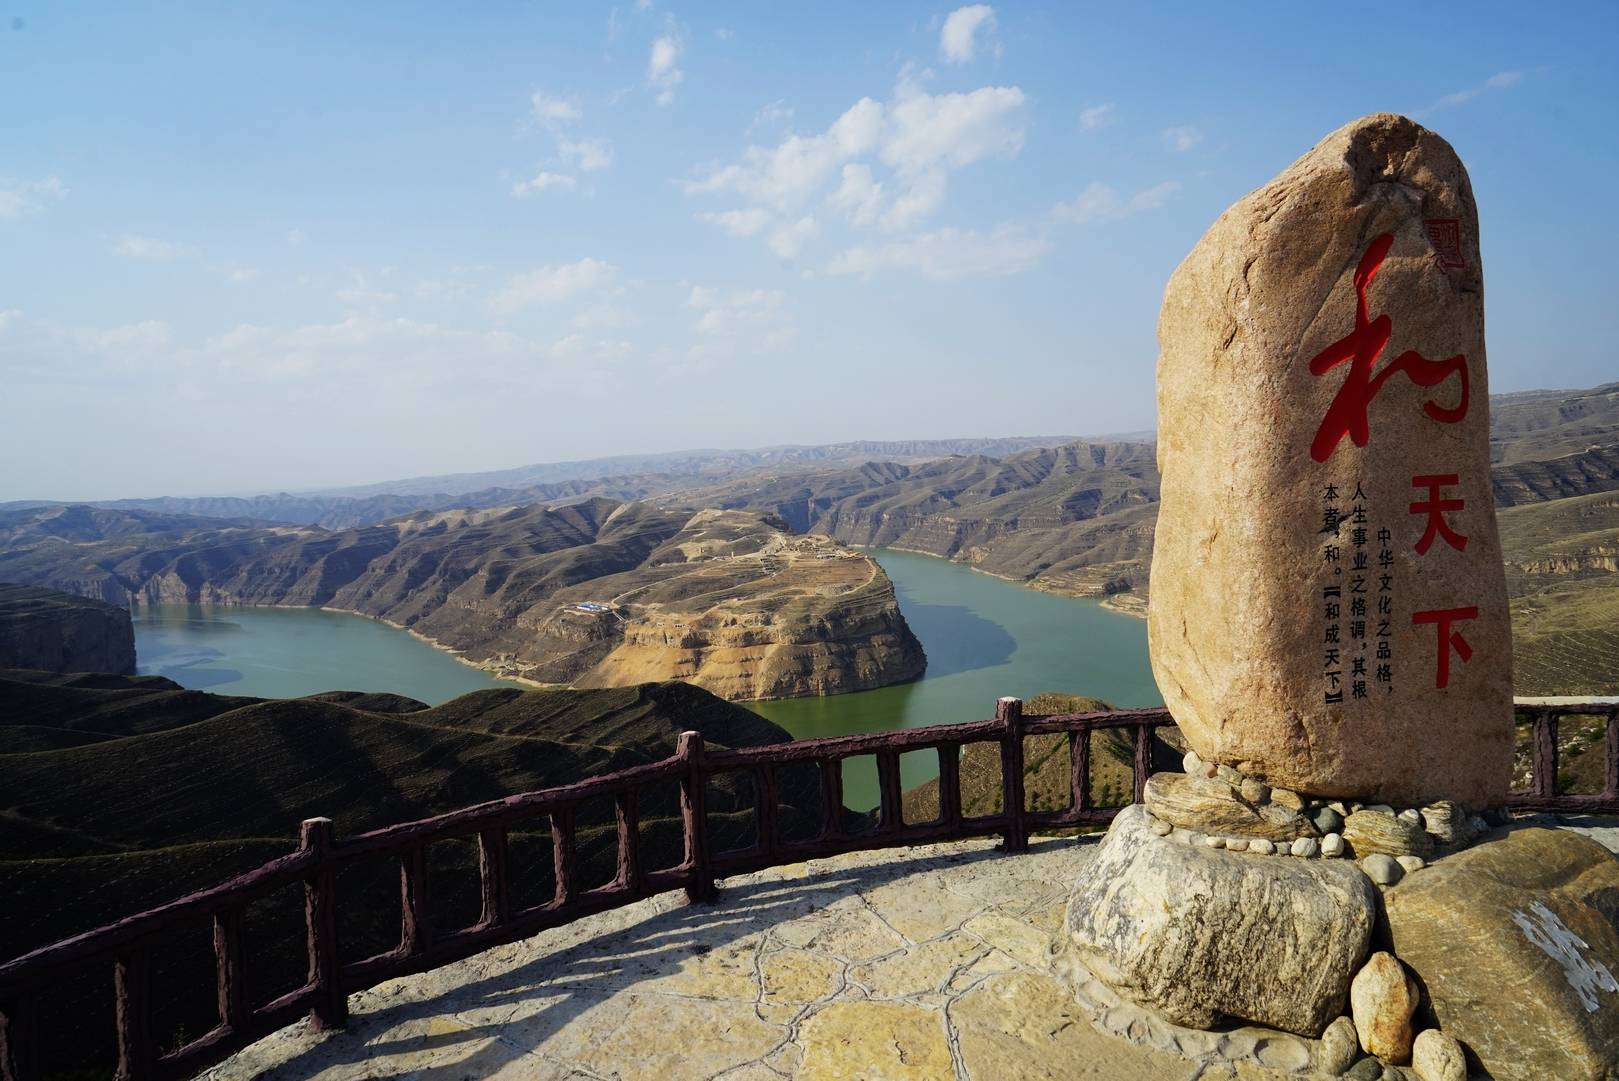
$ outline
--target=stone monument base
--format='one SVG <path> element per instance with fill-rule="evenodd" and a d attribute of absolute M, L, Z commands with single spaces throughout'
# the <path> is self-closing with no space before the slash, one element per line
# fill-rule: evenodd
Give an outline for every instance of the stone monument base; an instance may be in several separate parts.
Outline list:
<path fill-rule="evenodd" d="M 1322 1076 L 1380 1077 L 1384 1066 L 1408 1066 L 1424 1081 L 1464 1081 L 1470 1068 L 1502 1081 L 1613 1081 L 1619 1069 L 1619 858 L 1589 838 L 1529 820 L 1497 827 L 1452 805 L 1410 809 L 1310 800 L 1204 766 L 1188 755 L 1188 774 L 1154 774 L 1143 803 L 1122 810 L 1070 896 L 1057 966 L 1099 1025 L 1135 1041 L 1184 1052 L 1220 1049 L 1280 1071 Z"/>

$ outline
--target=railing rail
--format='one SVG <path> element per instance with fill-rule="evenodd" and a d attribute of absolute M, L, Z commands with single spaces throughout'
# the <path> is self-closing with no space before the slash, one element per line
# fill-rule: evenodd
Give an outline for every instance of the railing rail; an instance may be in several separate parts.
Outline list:
<path fill-rule="evenodd" d="M 1153 732 L 1174 722 L 1164 708 L 1025 717 L 1021 700 L 1003 698 L 992 720 L 711 751 L 697 732 L 684 732 L 671 758 L 564 786 L 514 796 L 338 839 L 329 818 L 305 820 L 297 849 L 241 876 L 0 964 L 0 1081 L 36 1081 L 35 994 L 69 965 L 104 959 L 112 967 L 118 1080 L 127 1081 L 186 1076 L 307 1014 L 318 1029 L 344 1025 L 349 993 L 430 968 L 670 889 L 683 888 L 692 902 L 714 899 L 716 878 L 826 855 L 1000 834 L 1005 851 L 1022 851 L 1032 830 L 1108 824 L 1119 808 L 1094 805 L 1091 789 L 1091 734 L 1122 729 L 1132 732 L 1133 799 L 1139 802 L 1152 767 Z M 1564 706 L 1519 705 L 1534 725 L 1532 786 L 1508 799 L 1514 809 L 1619 813 L 1619 705 Z M 212 1031 L 162 1054 L 152 1027 L 151 951 L 158 934 L 200 919 L 212 922 L 218 1021 Z M 303 884 L 308 978 L 303 985 L 256 1009 L 248 1004 L 243 963 L 243 921 L 248 904 L 297 882 Z M 337 870 L 363 856 L 399 861 L 400 938 L 392 950 L 346 961 L 337 934 Z M 478 844 L 479 916 L 469 927 L 435 928 L 428 907 L 427 845 L 463 837 Z M 1607 720 L 1605 789 L 1600 795 L 1557 795 L 1557 716 L 1602 714 Z M 556 893 L 545 903 L 513 909 L 508 880 L 510 829 L 543 819 L 549 823 Z M 755 842 L 744 849 L 715 851 L 704 800 L 708 779 L 730 772 L 748 773 L 755 795 Z M 639 831 L 640 796 L 653 784 L 679 784 L 683 849 L 680 863 L 652 871 L 643 865 Z M 611 797 L 615 808 L 617 860 L 613 881 L 593 889 L 580 889 L 576 813 L 582 802 Z M 1066 734 L 1071 767 L 1067 806 L 1031 812 L 1024 789 L 1027 737 Z M 781 836 L 777 769 L 807 762 L 818 769 L 822 809 L 818 832 L 809 840 L 791 841 Z M 963 806 L 960 767 L 965 745 L 998 743 L 1002 785 L 1001 808 L 991 814 L 968 816 Z M 905 822 L 899 755 L 928 749 L 938 755 L 938 811 L 929 822 Z M 874 829 L 847 830 L 842 788 L 842 763 L 860 754 L 876 758 L 879 796 Z"/>

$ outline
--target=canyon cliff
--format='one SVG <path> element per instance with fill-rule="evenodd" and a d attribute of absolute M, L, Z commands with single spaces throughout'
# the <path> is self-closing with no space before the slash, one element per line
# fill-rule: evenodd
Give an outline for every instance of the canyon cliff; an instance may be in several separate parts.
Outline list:
<path fill-rule="evenodd" d="M 52 589 L 0 583 L 0 668 L 66 672 L 134 673 L 136 660 L 133 630 L 129 611 L 104 602 Z"/>
<path fill-rule="evenodd" d="M 899 611 L 892 585 L 875 562 L 824 537 L 793 537 L 778 518 L 754 511 L 672 510 L 592 498 L 572 505 L 421 512 L 374 525 L 336 531 L 72 506 L 36 508 L 0 514 L 0 575 L 126 604 L 190 603 L 313 606 L 361 613 L 398 625 L 494 673 L 539 684 L 602 687 L 680 678 L 732 700 L 803 696 L 865 689 L 917 678 L 926 665 L 921 648 Z"/>

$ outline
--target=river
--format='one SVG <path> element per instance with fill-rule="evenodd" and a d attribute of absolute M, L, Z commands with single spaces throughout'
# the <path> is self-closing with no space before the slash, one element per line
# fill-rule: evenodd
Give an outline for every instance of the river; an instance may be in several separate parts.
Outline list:
<path fill-rule="evenodd" d="M 924 677 L 912 683 L 838 696 L 747 703 L 797 737 L 825 736 L 982 719 L 992 716 L 995 698 L 1055 691 L 1091 695 L 1123 708 L 1162 704 L 1148 666 L 1145 621 L 1111 612 L 1094 601 L 1045 594 L 933 557 L 882 549 L 869 550 L 893 580 L 902 611 L 925 648 L 929 663 Z M 185 686 L 222 693 L 269 697 L 293 697 L 334 689 L 392 691 L 435 705 L 471 690 L 513 685 L 473 668 L 403 632 L 365 617 L 310 609 L 176 606 L 138 608 L 134 624 L 141 672 L 164 675 Z M 849 806 L 860 808 L 875 803 L 875 775 L 869 759 L 851 762 L 845 780 Z M 905 755 L 901 763 L 906 786 L 928 780 L 936 771 L 927 755 Z"/>

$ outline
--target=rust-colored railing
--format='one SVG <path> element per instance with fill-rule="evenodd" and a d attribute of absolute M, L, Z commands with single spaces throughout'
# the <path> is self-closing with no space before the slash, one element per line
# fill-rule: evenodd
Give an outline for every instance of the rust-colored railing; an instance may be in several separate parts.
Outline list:
<path fill-rule="evenodd" d="M 833 854 L 1000 834 L 1006 851 L 1022 851 L 1032 830 L 1108 824 L 1119 808 L 1094 806 L 1091 793 L 1091 733 L 1127 729 L 1133 738 L 1133 799 L 1139 801 L 1152 766 L 1153 731 L 1174 722 L 1163 708 L 1025 717 L 1020 700 L 1005 697 L 991 720 L 706 752 L 700 733 L 683 732 L 673 757 L 578 783 L 514 796 L 338 840 L 326 817 L 303 822 L 298 849 L 237 878 L 91 931 L 48 945 L 0 966 L 0 1081 L 34 1081 L 38 1076 L 33 1009 L 36 994 L 71 965 L 102 960 L 112 967 L 118 1079 L 132 1081 L 189 1075 L 308 1013 L 317 1029 L 344 1025 L 349 994 L 670 889 L 683 888 L 691 901 L 712 900 L 717 878 Z M 1509 801 L 1523 809 L 1619 812 L 1619 730 L 1613 706 L 1523 707 L 1535 720 L 1532 788 Z M 205 921 L 212 922 L 219 1022 L 212 1030 L 172 1051 L 162 1052 L 151 1024 L 150 950 L 159 933 Z M 302 882 L 308 978 L 302 986 L 262 1006 L 249 1006 L 243 956 L 243 917 L 248 904 Z M 395 948 L 366 958 L 345 959 L 337 935 L 337 870 L 360 858 L 399 860 L 401 934 Z M 451 839 L 476 839 L 481 906 L 475 922 L 453 930 L 434 927 L 427 908 L 427 845 Z M 1608 716 L 1606 789 L 1601 796 L 1557 796 L 1557 714 L 1602 714 Z M 508 894 L 507 837 L 513 826 L 549 819 L 556 893 L 546 903 L 514 910 Z M 714 852 L 704 803 L 707 780 L 737 770 L 752 775 L 756 839 L 748 848 Z M 673 782 L 679 785 L 685 851 L 678 865 L 648 870 L 641 859 L 638 807 L 644 789 Z M 617 875 L 602 888 L 580 889 L 574 814 L 584 801 L 608 797 L 616 802 Z M 1062 809 L 1030 811 L 1024 795 L 1024 738 L 1066 733 L 1071 763 L 1069 801 Z M 777 768 L 807 762 L 819 770 L 822 812 L 819 834 L 807 841 L 788 841 L 778 826 Z M 978 817 L 964 813 L 960 780 L 962 748 L 975 742 L 1000 745 L 1001 810 Z M 929 822 L 904 821 L 900 754 L 928 749 L 938 755 L 938 814 Z M 842 768 L 845 758 L 874 755 L 880 796 L 873 828 L 849 831 L 843 805 Z"/>
<path fill-rule="evenodd" d="M 1619 722 L 1619 704 L 1594 702 L 1556 705 L 1518 703 L 1515 708 L 1519 716 L 1528 715 L 1532 725 L 1530 784 L 1528 789 L 1510 793 L 1507 806 L 1515 810 L 1594 814 L 1619 814 Z M 1558 794 L 1559 758 L 1558 736 L 1560 716 L 1600 716 L 1606 719 L 1604 785 L 1598 794 Z"/>
<path fill-rule="evenodd" d="M 297 850 L 220 885 L 39 949 L 0 966 L 0 1079 L 30 1081 L 38 1076 L 32 1007 L 36 992 L 70 965 L 101 960 L 112 966 L 118 1078 L 127 1081 L 188 1075 L 308 1013 L 317 1029 L 344 1025 L 349 994 L 670 889 L 683 888 L 693 902 L 715 897 L 715 879 L 779 864 L 852 851 L 1000 834 L 1008 851 L 1025 849 L 1029 830 L 1109 822 L 1117 809 L 1093 806 L 1090 789 L 1090 732 L 1129 728 L 1134 736 L 1134 795 L 1138 800 L 1149 771 L 1152 730 L 1172 722 L 1164 709 L 1024 718 L 1020 700 L 1001 699 L 994 720 L 706 752 L 700 733 L 682 733 L 674 757 L 561 787 L 527 793 L 338 840 L 328 818 L 304 821 Z M 219 1021 L 211 1032 L 163 1054 L 151 1025 L 150 953 L 155 937 L 175 926 L 212 921 Z M 248 904 L 301 881 L 304 892 L 308 975 L 304 985 L 256 1009 L 248 1004 L 243 958 L 243 916 Z M 402 934 L 393 950 L 363 958 L 345 959 L 336 934 L 338 869 L 361 857 L 398 859 Z M 471 926 L 436 929 L 428 914 L 426 849 L 430 843 L 469 837 L 478 843 L 481 912 Z M 556 894 L 546 903 L 513 911 L 508 895 L 507 834 L 514 826 L 549 819 Z M 757 839 L 749 848 L 715 852 L 704 804 L 707 780 L 736 770 L 752 775 Z M 1066 732 L 1073 764 L 1069 805 L 1062 810 L 1028 811 L 1024 799 L 1024 738 Z M 650 785 L 678 783 L 685 845 L 681 862 L 659 871 L 642 866 L 637 800 Z M 606 797 L 616 801 L 617 876 L 600 889 L 580 889 L 574 814 L 584 801 Z M 785 840 L 778 825 L 777 769 L 797 763 L 813 763 L 819 771 L 823 815 L 818 835 L 802 843 Z M 959 772 L 964 745 L 998 742 L 1003 786 L 1001 810 L 981 817 L 964 814 Z M 932 749 L 939 755 L 938 815 L 929 823 L 906 823 L 898 759 L 903 752 Z M 848 832 L 843 804 L 842 763 L 859 754 L 875 756 L 880 795 L 874 828 Z"/>

